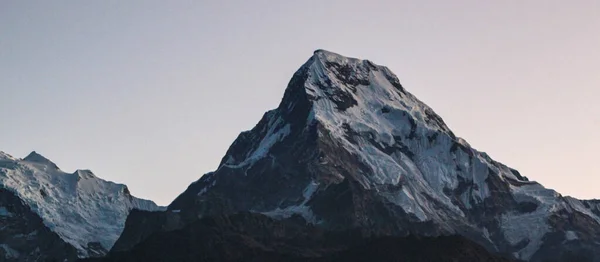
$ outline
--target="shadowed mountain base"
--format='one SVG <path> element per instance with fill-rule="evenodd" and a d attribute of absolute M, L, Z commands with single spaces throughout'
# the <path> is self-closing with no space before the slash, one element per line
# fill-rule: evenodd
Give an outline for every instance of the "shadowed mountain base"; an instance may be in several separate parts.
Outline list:
<path fill-rule="evenodd" d="M 365 237 L 358 231 L 328 231 L 306 224 L 302 218 L 298 217 L 282 220 L 276 220 L 260 214 L 250 213 L 241 213 L 236 215 L 207 217 L 197 221 L 179 230 L 155 234 L 129 251 L 112 253 L 109 257 L 101 259 L 89 259 L 84 261 L 93 262 L 140 261 L 307 261 L 322 262 L 345 261 L 512 261 L 488 252 L 482 247 L 467 239 L 457 236 L 443 236 L 434 238 L 404 237 Z"/>

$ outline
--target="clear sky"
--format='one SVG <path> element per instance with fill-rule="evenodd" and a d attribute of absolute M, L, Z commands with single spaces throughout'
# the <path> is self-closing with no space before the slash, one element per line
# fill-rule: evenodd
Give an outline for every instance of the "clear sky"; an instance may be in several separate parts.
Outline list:
<path fill-rule="evenodd" d="M 127 184 L 134 195 L 167 204 L 201 175 L 214 169 L 239 132 L 252 128 L 266 110 L 276 107 L 292 74 L 319 48 L 354 57 L 369 59 L 392 69 L 406 88 L 434 109 L 458 135 L 493 158 L 519 170 L 524 175 L 564 194 L 584 198 L 600 198 L 600 153 L 600 0 L 417 1 L 119 1 L 5 1 L 0 2 L 0 150 L 21 158 L 33 150 L 48 157 L 64 170 L 89 169 L 102 178 Z"/>

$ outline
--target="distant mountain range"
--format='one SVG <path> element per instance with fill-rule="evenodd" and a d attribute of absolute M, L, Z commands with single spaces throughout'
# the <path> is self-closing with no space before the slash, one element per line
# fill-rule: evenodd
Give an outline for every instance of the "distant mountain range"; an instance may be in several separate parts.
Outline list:
<path fill-rule="evenodd" d="M 150 210 L 154 211 L 163 210 L 151 201 L 139 199 L 130 195 L 128 188 L 124 185 L 102 180 L 88 170 L 78 170 L 73 173 L 66 173 L 60 170 L 57 165 L 40 154 L 33 152 L 23 159 L 15 158 L 0 151 L 0 261 L 55 261 L 74 260 L 79 257 L 102 256 L 111 248 L 123 230 L 125 221 L 131 209 Z"/>
<path fill-rule="evenodd" d="M 151 203 L 135 200 L 123 192 L 125 186 L 81 186 L 87 204 L 98 201 L 112 211 L 89 211 L 83 206 L 65 208 L 58 204 L 54 208 L 71 211 L 60 216 L 38 208 L 45 195 L 70 205 L 69 190 L 51 191 L 52 186 L 72 188 L 73 181 L 83 181 L 86 171 L 60 175 L 78 177 L 61 180 L 45 179 L 43 183 L 24 181 L 18 186 L 0 181 L 40 216 L 49 229 L 48 235 L 56 234 L 85 257 L 103 253 L 103 248 L 112 247 L 108 256 L 90 260 L 98 261 L 500 261 L 515 260 L 538 261 L 600 261 L 600 201 L 587 201 L 563 196 L 523 176 L 517 171 L 472 148 L 465 140 L 455 135 L 438 114 L 405 89 L 389 69 L 369 61 L 346 57 L 324 50 L 319 50 L 292 76 L 279 107 L 266 113 L 252 130 L 242 132 L 230 147 L 216 170 L 203 176 L 193 183 L 164 210 Z M 110 237 L 99 239 L 72 233 L 79 219 L 69 219 L 84 214 L 85 219 L 107 224 L 111 216 L 124 217 L 132 207 L 123 232 L 115 243 L 123 225 L 109 227 Z M 20 161 L 7 156 L 0 174 L 9 178 L 14 165 L 32 166 L 51 177 L 58 168 L 41 156 L 34 155 Z M 91 193 L 101 191 L 116 195 L 111 199 Z M 35 184 L 27 193 L 19 193 L 23 185 Z M 87 232 L 98 232 L 90 227 L 84 227 Z M 47 250 L 56 250 L 61 246 L 51 246 Z"/>

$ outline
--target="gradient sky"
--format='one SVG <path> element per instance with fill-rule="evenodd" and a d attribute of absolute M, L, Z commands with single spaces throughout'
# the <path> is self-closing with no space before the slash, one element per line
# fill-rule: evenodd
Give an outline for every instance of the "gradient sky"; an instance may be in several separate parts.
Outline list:
<path fill-rule="evenodd" d="M 214 169 L 239 132 L 252 128 L 266 110 L 276 107 L 292 74 L 319 48 L 354 57 L 369 59 L 392 69 L 405 87 L 440 114 L 456 134 L 493 158 L 519 170 L 524 175 L 564 194 L 584 198 L 600 198 L 599 136 L 600 131 L 600 0 L 417 1 L 108 1 L 6 1 L 0 1 L 0 150 L 21 158 L 34 150 L 48 157 L 64 170 L 91 169 L 98 177 L 127 184 L 134 195 L 167 204 L 201 175 Z"/>

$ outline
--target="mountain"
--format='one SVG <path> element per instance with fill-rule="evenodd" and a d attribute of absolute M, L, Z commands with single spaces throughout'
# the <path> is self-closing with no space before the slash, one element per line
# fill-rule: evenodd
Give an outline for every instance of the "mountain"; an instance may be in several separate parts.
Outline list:
<path fill-rule="evenodd" d="M 346 57 L 323 50 L 319 50 L 292 76 L 279 107 L 266 113 L 253 129 L 241 133 L 230 147 L 216 170 L 203 176 L 172 202 L 164 212 L 133 211 L 128 217 L 124 232 L 110 252 L 127 251 L 152 236 L 161 233 L 177 232 L 204 217 L 248 211 L 282 219 L 298 215 L 309 223 L 328 230 L 359 230 L 366 236 L 384 237 L 461 235 L 483 246 L 491 252 L 507 254 L 517 259 L 533 261 L 559 260 L 600 261 L 600 201 L 584 201 L 564 196 L 522 176 L 519 172 L 496 161 L 486 154 L 471 147 L 464 139 L 457 137 L 434 111 L 406 90 L 391 71 L 370 61 Z"/>
<path fill-rule="evenodd" d="M 128 252 L 116 252 L 105 258 L 83 260 L 87 262 L 116 262 L 125 261 L 129 262 L 172 261 L 186 262 L 215 261 L 258 261 L 262 262 L 275 261 L 305 261 L 318 262 L 351 261 L 465 261 L 510 261 L 509 259 L 493 255 L 480 246 L 464 238 L 457 236 L 448 236 L 433 238 L 411 236 L 407 237 L 382 237 L 364 238 L 359 230 L 347 231 L 327 231 L 311 225 L 307 225 L 301 217 L 276 220 L 257 213 L 242 212 L 234 215 L 221 215 L 206 217 L 192 223 L 181 229 L 164 233 L 155 234 Z"/>
<path fill-rule="evenodd" d="M 124 185 L 106 181 L 96 177 L 90 170 L 78 170 L 73 173 L 62 172 L 57 165 L 40 154 L 33 152 L 23 159 L 18 159 L 0 151 L 0 261 L 70 261 L 80 257 L 100 256 L 106 254 L 122 232 L 127 215 L 133 209 L 158 211 L 163 209 L 151 201 L 136 198 L 130 195 L 128 188 Z"/>

